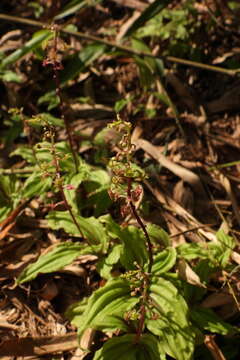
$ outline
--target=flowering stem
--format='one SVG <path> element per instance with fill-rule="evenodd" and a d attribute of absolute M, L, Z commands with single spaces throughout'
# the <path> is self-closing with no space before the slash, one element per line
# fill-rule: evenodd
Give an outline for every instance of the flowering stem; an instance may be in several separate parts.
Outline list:
<path fill-rule="evenodd" d="M 56 173 L 55 172 L 56 183 L 61 195 L 63 201 L 66 208 L 69 212 L 72 219 L 74 223 L 77 228 L 83 239 L 87 241 L 87 239 L 85 238 L 83 233 L 80 227 L 72 210 L 71 206 L 68 202 L 64 192 L 64 190 L 61 179 L 61 174 L 58 156 L 57 156 L 55 144 L 54 139 L 54 135 L 53 130 L 54 129 L 50 128 L 51 147 L 51 151 L 53 156 L 53 160 Z"/>
<path fill-rule="evenodd" d="M 129 204 L 133 215 L 141 228 L 142 229 L 146 239 L 148 250 L 149 263 L 148 266 L 148 273 L 151 274 L 151 271 L 153 263 L 153 257 L 152 244 L 148 233 L 145 225 L 138 214 L 137 210 L 132 200 L 131 192 L 132 184 L 132 180 L 133 179 L 129 178 L 127 180 L 127 192 Z"/>
<path fill-rule="evenodd" d="M 142 220 L 138 214 L 137 210 L 132 200 L 131 192 L 132 184 L 132 180 L 131 178 L 127 178 L 127 192 L 129 204 L 133 215 L 141 228 L 142 229 L 146 239 L 148 250 L 149 263 L 148 264 L 148 272 L 143 274 L 144 279 L 143 280 L 142 287 L 143 291 L 142 296 L 142 303 L 140 307 L 140 317 L 139 321 L 136 336 L 135 341 L 137 344 L 143 332 L 146 313 L 146 306 L 148 299 L 148 291 L 150 283 L 149 277 L 151 274 L 151 272 L 153 264 L 153 257 L 152 244 L 148 233 L 146 229 L 146 227 Z"/>
<path fill-rule="evenodd" d="M 53 73 L 54 71 L 53 79 L 54 77 L 56 87 L 55 88 L 56 95 L 58 96 L 59 100 L 59 106 L 61 113 L 61 117 L 64 122 L 69 144 L 74 161 L 76 174 L 78 171 L 78 166 L 79 164 L 77 156 L 75 151 L 74 150 L 74 143 L 70 127 L 67 120 L 66 115 L 63 98 L 62 95 L 60 82 L 59 75 L 59 70 L 63 69 L 62 65 L 58 59 L 57 60 L 58 42 L 59 31 L 55 28 L 54 31 L 54 39 L 53 48 L 54 52 L 53 59 Z"/>

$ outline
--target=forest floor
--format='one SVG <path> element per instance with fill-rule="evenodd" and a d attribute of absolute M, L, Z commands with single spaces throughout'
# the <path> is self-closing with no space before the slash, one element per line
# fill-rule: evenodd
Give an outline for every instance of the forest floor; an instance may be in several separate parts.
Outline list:
<path fill-rule="evenodd" d="M 62 91 L 62 108 L 51 106 L 53 99 L 44 97 L 54 83 L 51 66 L 42 66 L 43 53 L 49 51 L 47 61 L 51 63 L 51 49 L 43 48 L 30 52 L 10 63 L 10 70 L 17 76 L 21 77 L 23 81 L 9 81 L 5 75 L 1 75 L 0 90 L 1 97 L 0 150 L 0 199 L 5 207 L 4 198 L 17 198 L 19 182 L 24 183 L 29 175 L 26 158 L 9 155 L 23 145 L 33 146 L 40 141 L 44 134 L 38 129 L 32 128 L 23 120 L 44 112 L 61 119 L 62 111 L 70 124 L 75 151 L 88 163 L 104 165 L 116 150 L 118 143 L 117 135 L 110 131 L 102 132 L 115 118 L 118 108 L 122 119 L 133 124 L 131 140 L 135 147 L 134 158 L 137 164 L 147 172 L 148 177 L 144 182 L 144 199 L 141 212 L 142 219 L 146 224 L 150 222 L 161 226 L 170 236 L 174 247 L 190 242 L 197 243 L 206 238 L 209 242 L 220 228 L 233 237 L 237 244 L 231 256 L 231 261 L 237 269 L 240 264 L 239 245 L 240 237 L 240 115 L 240 82 L 237 71 L 240 67 L 239 9 L 233 11 L 226 5 L 229 1 L 196 1 L 194 17 L 188 14 L 176 26 L 179 32 L 161 37 L 151 33 L 146 38 L 153 54 L 163 54 L 164 74 L 162 78 L 150 79 L 147 70 L 138 63 L 135 56 L 116 47 L 112 52 L 102 49 L 92 62 L 85 63 L 72 79 L 67 73 L 67 81 Z M 60 210 L 64 208 L 60 196 L 50 189 L 47 193 L 48 202 L 36 194 L 12 203 L 10 211 L 1 211 L 0 236 L 0 357 L 5 360 L 46 358 L 79 360 L 92 357 L 81 352 L 77 347 L 76 329 L 64 315 L 68 307 L 104 284 L 96 269 L 96 256 L 91 254 L 81 256 L 60 271 L 40 275 L 31 282 L 16 285 L 15 281 L 25 267 L 57 244 L 74 238 L 63 230 L 50 229 L 45 217 L 50 210 Z M 148 5 L 148 1 L 132 0 L 110 0 L 83 7 L 74 14 L 55 20 L 62 24 L 67 22 L 85 34 L 97 36 L 120 44 L 131 25 Z M 206 308 L 217 309 L 218 314 L 226 321 L 239 322 L 239 271 L 235 270 L 228 278 L 236 296 L 224 291 L 226 278 L 222 272 L 215 274 L 214 282 L 219 291 L 206 293 L 203 301 Z M 0 13 L 48 23 L 55 16 L 61 14 L 68 1 L 39 1 L 30 6 L 27 1 L 1 0 Z M 0 53 L 2 58 L 21 48 L 38 29 L 31 24 L 1 19 L 0 27 Z M 58 61 L 63 63 L 64 70 L 69 69 L 65 51 L 70 56 L 76 52 L 80 52 L 89 41 L 70 34 L 62 34 Z M 135 223 L 133 219 L 124 219 L 117 204 L 112 204 L 108 211 L 121 222 Z M 57 127 L 56 134 L 57 141 L 67 140 L 66 128 Z M 181 64 L 168 56 L 197 61 L 198 65 L 190 64 Z M 80 185 L 77 194 L 88 202 L 90 197 Z M 182 3 L 171 1 L 169 7 L 173 10 L 181 9 Z M 18 183 L 6 185 L 9 176 L 15 176 Z M 93 216 L 92 210 L 83 207 L 84 216 Z M 201 68 L 199 62 L 217 67 L 213 69 Z M 90 342 L 92 333 L 85 333 L 85 341 Z M 148 51 L 141 46 L 138 51 Z M 22 107 L 23 112 L 15 112 Z M 181 35 L 180 30 L 188 32 Z M 97 140 L 101 143 L 99 151 Z"/>

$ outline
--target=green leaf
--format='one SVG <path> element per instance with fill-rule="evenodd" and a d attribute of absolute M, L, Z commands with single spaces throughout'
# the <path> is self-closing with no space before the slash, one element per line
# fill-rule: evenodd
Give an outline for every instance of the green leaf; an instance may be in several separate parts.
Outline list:
<path fill-rule="evenodd" d="M 18 205 L 21 199 L 20 184 L 15 175 L 1 175 L 0 173 L 0 221 L 4 220 L 9 213 Z"/>
<path fill-rule="evenodd" d="M 116 113 L 118 113 L 125 108 L 125 106 L 133 99 L 130 97 L 128 98 L 124 98 L 119 100 L 115 102 L 114 109 Z"/>
<path fill-rule="evenodd" d="M 57 96 L 55 91 L 48 91 L 43 95 L 38 98 L 37 104 L 40 105 L 44 104 L 48 104 L 47 110 L 49 111 L 53 109 L 59 105 L 60 101 L 60 100 L 59 96 Z"/>
<path fill-rule="evenodd" d="M 78 53 L 73 55 L 68 61 L 66 66 L 60 75 L 60 80 L 61 86 L 63 85 L 74 78 L 80 73 L 86 70 L 87 66 L 88 66 L 94 61 L 100 57 L 101 55 L 105 53 L 107 48 L 106 45 L 95 42 L 86 46 Z"/>
<path fill-rule="evenodd" d="M 208 244 L 208 247 L 212 254 L 213 259 L 218 262 L 219 266 L 223 268 L 225 268 L 229 261 L 232 251 L 234 248 L 236 244 L 235 240 L 230 236 L 226 234 L 221 230 L 219 230 L 216 234 L 216 235 L 218 242 L 212 242 Z"/>
<path fill-rule="evenodd" d="M 23 145 L 24 146 L 18 146 L 12 153 L 11 151 L 10 157 L 16 156 L 20 156 L 29 163 L 32 164 L 36 163 L 36 159 L 35 159 L 33 151 L 31 147 Z"/>
<path fill-rule="evenodd" d="M 9 70 L 4 70 L 6 71 L 0 71 L 0 79 L 3 81 L 10 82 L 14 82 L 19 83 L 23 82 L 23 80 L 22 76 L 17 74 L 17 73 L 14 72 Z"/>
<path fill-rule="evenodd" d="M 55 126 L 64 127 L 64 123 L 63 119 L 59 118 L 56 117 L 48 113 L 40 113 L 35 117 L 31 118 L 27 120 L 28 124 L 34 127 L 42 127 L 46 124 Z M 36 120 L 37 118 L 37 122 Z"/>
<path fill-rule="evenodd" d="M 202 330 L 206 330 L 212 332 L 210 333 L 215 333 L 223 335 L 232 335 L 237 332 L 239 332 L 239 330 L 233 326 L 226 322 L 221 319 L 215 312 L 210 309 L 199 307 L 197 307 L 193 309 L 192 308 L 190 313 L 192 321 Z"/>
<path fill-rule="evenodd" d="M 219 230 L 216 234 L 217 239 L 222 245 L 223 250 L 229 249 L 232 250 L 236 245 L 236 243 L 233 237 L 230 236 L 225 233 L 224 232 L 223 230 Z"/>
<path fill-rule="evenodd" d="M 52 144 L 48 142 L 43 142 L 41 143 L 37 143 L 34 148 L 37 160 L 39 165 L 41 164 L 43 169 L 46 167 L 46 172 L 49 173 L 53 172 L 55 174 L 56 171 L 53 160 L 52 148 Z M 70 173 L 75 171 L 75 169 L 74 160 L 68 143 L 66 142 L 59 142 L 55 144 L 56 154 L 58 156 L 59 160 L 59 164 L 62 172 Z M 81 160 L 79 157 L 79 161 L 81 162 Z"/>
<path fill-rule="evenodd" d="M 147 62 L 143 59 L 137 56 L 134 57 L 134 58 L 137 65 L 139 69 L 139 74 L 140 78 L 141 86 L 146 88 L 150 87 L 155 80 L 152 69 Z"/>
<path fill-rule="evenodd" d="M 65 311 L 65 316 L 69 319 L 74 326 L 78 327 L 81 322 L 82 315 L 84 312 L 87 306 L 88 302 L 88 297 L 84 297 L 82 300 L 69 306 L 66 312 Z"/>
<path fill-rule="evenodd" d="M 111 277 L 111 272 L 114 264 L 115 264 L 119 261 L 123 246 L 119 244 L 120 245 L 115 245 L 109 254 L 106 258 L 102 259 L 102 261 L 98 263 L 97 269 L 100 273 L 101 277 L 105 278 L 106 279 L 110 279 Z"/>
<path fill-rule="evenodd" d="M 151 4 L 149 5 L 133 23 L 128 30 L 125 35 L 126 36 L 128 37 L 132 35 L 136 30 L 142 26 L 149 20 L 159 13 L 161 11 L 170 3 L 171 3 L 171 0 L 156 0 Z"/>
<path fill-rule="evenodd" d="M 182 257 L 187 260 L 191 260 L 193 259 L 200 258 L 205 259 L 209 257 L 208 249 L 203 247 L 205 246 L 201 243 L 184 243 L 186 244 L 182 244 L 177 247 L 177 251 L 179 256 Z"/>
<path fill-rule="evenodd" d="M 152 269 L 152 273 L 155 275 L 159 275 L 168 271 L 175 265 L 177 257 L 177 254 L 175 248 L 171 247 L 164 250 L 154 257 L 154 261 Z"/>
<path fill-rule="evenodd" d="M 103 226 L 99 221 L 99 220 L 93 217 L 85 218 L 75 214 L 76 221 L 77 221 L 84 235 L 92 245 L 96 245 L 100 244 L 104 247 L 106 246 L 108 238 L 107 237 L 106 232 Z M 46 218 L 48 221 L 48 226 L 55 230 L 63 229 L 69 234 L 76 236 L 81 236 L 78 229 L 74 223 L 71 216 L 68 211 L 53 211 L 48 214 Z"/>
<path fill-rule="evenodd" d="M 93 293 L 90 297 L 86 308 L 83 314 L 80 318 L 78 332 L 80 336 L 81 336 L 85 329 L 90 328 L 97 329 L 103 331 L 112 331 L 119 329 L 126 331 L 126 324 L 121 320 L 126 312 L 131 310 L 139 301 L 139 298 L 134 297 L 130 295 L 131 291 L 129 284 L 126 280 L 122 279 L 115 279 L 108 281 L 106 285 Z"/>
<path fill-rule="evenodd" d="M 150 237 L 151 241 L 155 242 L 153 243 L 161 244 L 167 247 L 171 245 L 171 240 L 168 233 L 163 229 L 159 226 L 155 224 L 147 224 L 147 231 Z"/>
<path fill-rule="evenodd" d="M 65 266 L 71 263 L 74 259 L 83 254 L 89 253 L 90 249 L 83 246 L 83 244 L 72 243 L 68 242 L 69 243 L 64 243 L 60 244 L 47 254 L 40 256 L 36 262 L 27 266 L 17 279 L 17 284 L 19 284 L 32 280 L 37 277 L 38 273 L 50 273 L 59 270 Z"/>
<path fill-rule="evenodd" d="M 129 226 L 126 228 L 121 230 L 118 235 L 120 239 L 123 243 L 123 251 L 120 260 L 123 266 L 128 270 L 132 270 L 136 269 L 135 262 L 141 267 L 148 263 L 148 256 L 146 248 L 145 239 L 144 235 L 141 229 L 139 229 L 133 226 Z"/>
<path fill-rule="evenodd" d="M 73 0 L 75 1 L 70 1 L 67 5 L 62 12 L 60 12 L 56 17 L 55 15 L 54 19 L 57 20 L 63 19 L 63 18 L 73 14 L 80 10 L 82 8 L 87 6 L 89 2 L 85 0 Z"/>
<path fill-rule="evenodd" d="M 9 65 L 16 62 L 17 61 L 28 53 L 32 51 L 37 47 L 44 41 L 48 40 L 49 39 L 53 36 L 53 33 L 49 30 L 44 29 L 37 32 L 33 35 L 32 39 L 25 43 L 22 47 L 3 59 L 1 63 L 1 68 L 4 68 Z"/>
<path fill-rule="evenodd" d="M 28 177 L 24 184 L 24 186 L 22 190 L 22 196 L 26 198 L 30 198 L 34 196 L 38 196 L 43 194 L 48 190 L 51 188 L 52 181 L 52 177 L 43 177 L 41 173 L 40 175 L 38 172 L 34 173 Z"/>
<path fill-rule="evenodd" d="M 132 38 L 131 40 L 132 46 L 134 50 L 137 50 L 142 52 L 151 53 L 151 49 L 141 40 L 137 38 Z M 147 65 L 148 68 L 151 73 L 151 74 L 155 73 L 157 68 L 156 61 L 154 58 L 149 57 L 145 56 L 147 57 L 144 57 L 144 61 L 145 65 Z M 142 58 L 138 57 L 136 58 L 139 60 Z"/>
<path fill-rule="evenodd" d="M 81 9 L 85 7 L 87 7 L 94 6 L 102 1 L 103 0 L 94 0 L 90 2 L 87 0 L 74 0 L 67 4 L 67 5 L 61 13 L 54 17 L 55 20 L 59 20 L 64 18 L 77 12 Z"/>
<path fill-rule="evenodd" d="M 188 318 L 188 308 L 184 299 L 180 294 L 175 286 L 169 281 L 159 277 L 157 278 L 153 278 L 151 283 L 149 296 L 152 302 L 152 308 L 148 313 L 148 317 L 146 323 L 149 330 L 154 334 L 160 337 L 159 342 L 167 354 L 178 360 L 188 360 L 192 359 L 194 348 L 195 337 L 192 326 Z"/>
<path fill-rule="evenodd" d="M 80 184 L 89 177 L 89 174 L 91 170 L 89 166 L 83 162 L 82 162 L 80 167 L 79 165 L 79 171 L 77 174 L 73 173 L 69 173 L 71 174 L 65 176 L 64 179 L 64 193 L 67 200 L 67 201 L 72 208 L 72 209 L 75 213 L 79 213 L 79 208 L 77 198 L 77 190 Z M 69 186 L 70 185 L 70 190 L 68 190 Z M 71 189 L 72 185 L 73 189 Z"/>
<path fill-rule="evenodd" d="M 157 339 L 153 336 L 149 334 L 143 334 L 136 343 L 136 334 L 128 334 L 122 336 L 113 338 L 109 340 L 104 344 L 102 348 L 95 353 L 93 360 L 158 360 L 162 359 L 159 350 L 158 343 Z"/>

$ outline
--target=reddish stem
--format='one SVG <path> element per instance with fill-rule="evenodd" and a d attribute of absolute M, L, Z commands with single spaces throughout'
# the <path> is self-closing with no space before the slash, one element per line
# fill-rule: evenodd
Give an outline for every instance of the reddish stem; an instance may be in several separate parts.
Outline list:
<path fill-rule="evenodd" d="M 140 317 L 137 331 L 135 341 L 137 344 L 143 332 L 145 319 L 146 315 L 146 306 L 148 298 L 149 280 L 149 276 L 150 276 L 153 264 L 153 257 L 152 244 L 145 225 L 138 214 L 137 210 L 133 202 L 131 193 L 132 183 L 132 179 L 128 177 L 127 182 L 128 186 L 127 187 L 127 191 L 128 199 L 131 209 L 132 213 L 139 225 L 143 231 L 147 242 L 148 250 L 149 263 L 148 266 L 148 272 L 147 274 L 143 273 L 144 278 L 142 286 L 143 290 L 142 299 L 142 304 L 140 307 Z"/>
<path fill-rule="evenodd" d="M 53 46 L 54 51 L 54 55 L 53 70 L 54 74 L 53 77 L 55 81 L 56 89 L 55 87 L 56 94 L 59 98 L 59 106 L 61 113 L 61 117 L 64 122 L 67 134 L 69 144 L 74 161 L 76 173 L 78 172 L 78 159 L 75 151 L 74 150 L 74 143 L 69 124 L 65 115 L 66 111 L 65 110 L 63 98 L 61 90 L 61 87 L 59 75 L 59 70 L 62 70 L 62 64 L 58 61 L 57 57 L 58 43 L 58 36 L 59 32 L 55 29 L 54 44 L 54 48 Z"/>

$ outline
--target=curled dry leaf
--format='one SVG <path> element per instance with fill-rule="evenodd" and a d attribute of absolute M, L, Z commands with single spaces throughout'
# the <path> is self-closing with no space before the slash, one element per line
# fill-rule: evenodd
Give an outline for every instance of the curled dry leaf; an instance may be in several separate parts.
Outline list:
<path fill-rule="evenodd" d="M 190 284 L 204 288 L 206 288 L 206 287 L 201 281 L 199 277 L 192 269 L 184 259 L 181 259 L 178 263 L 178 272 L 181 278 L 188 282 Z"/>

